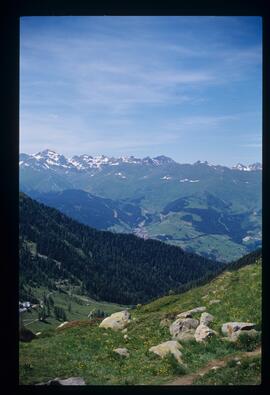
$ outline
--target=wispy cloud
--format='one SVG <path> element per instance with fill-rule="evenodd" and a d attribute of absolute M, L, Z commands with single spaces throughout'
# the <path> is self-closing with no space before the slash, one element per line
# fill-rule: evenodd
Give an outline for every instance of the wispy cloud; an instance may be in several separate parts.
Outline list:
<path fill-rule="evenodd" d="M 259 115 L 244 115 L 253 111 L 260 113 L 261 43 L 257 25 L 252 19 L 204 17 L 134 17 L 128 18 L 112 17 L 26 18 L 22 19 L 21 38 L 20 75 L 21 145 L 25 149 L 50 145 L 53 149 L 64 147 L 67 152 L 79 153 L 85 148 L 90 153 L 96 150 L 100 153 L 107 149 L 112 151 L 131 150 L 136 154 L 153 146 L 173 151 L 176 145 L 187 141 L 184 136 L 195 134 L 198 130 L 210 139 L 210 132 L 216 131 L 230 140 L 254 129 L 259 130 Z"/>

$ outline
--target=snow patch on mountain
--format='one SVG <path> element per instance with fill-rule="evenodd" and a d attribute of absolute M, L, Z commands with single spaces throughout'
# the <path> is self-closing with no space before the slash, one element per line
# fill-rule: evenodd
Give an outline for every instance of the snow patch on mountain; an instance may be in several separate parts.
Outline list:
<path fill-rule="evenodd" d="M 93 156 L 85 154 L 78 156 L 76 155 L 71 158 L 65 158 L 65 156 L 61 155 L 50 149 L 45 150 L 31 155 L 20 153 L 19 167 L 31 167 L 37 170 L 46 169 L 56 170 L 61 168 L 76 171 L 100 170 L 106 166 L 119 166 L 125 164 L 135 165 L 160 166 L 169 166 L 177 163 L 172 159 L 163 155 L 157 156 L 153 158 L 147 157 L 140 159 L 133 156 L 124 156 L 117 158 L 101 155 Z M 262 170 L 262 164 L 257 162 L 246 166 L 240 163 L 239 163 L 231 168 L 232 170 L 245 171 L 257 171 Z M 206 166 L 210 167 L 214 170 L 224 171 L 226 167 L 218 165 L 214 165 L 210 164 L 206 161 L 203 162 L 199 160 L 192 165 L 199 166 Z M 200 180 L 179 180 L 182 182 L 197 182 Z M 168 180 L 170 176 L 166 175 L 161 179 Z"/>
<path fill-rule="evenodd" d="M 165 176 L 160 179 L 166 180 L 169 180 L 173 178 L 170 176 Z"/>
<path fill-rule="evenodd" d="M 188 182 L 195 183 L 193 182 L 198 182 L 201 180 L 195 180 L 184 178 L 186 179 L 180 179 L 180 182 Z"/>
<path fill-rule="evenodd" d="M 261 171 L 262 169 L 262 164 L 258 162 L 246 166 L 240 163 L 232 167 L 232 170 L 246 171 L 250 172 L 251 171 Z"/>
<path fill-rule="evenodd" d="M 121 178 L 126 179 L 127 177 L 120 172 L 116 173 L 115 174 L 115 175 L 120 177 Z"/>

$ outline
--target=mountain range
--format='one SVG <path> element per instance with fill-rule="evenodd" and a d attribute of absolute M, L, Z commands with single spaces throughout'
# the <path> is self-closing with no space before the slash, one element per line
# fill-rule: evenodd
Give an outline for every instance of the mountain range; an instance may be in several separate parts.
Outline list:
<path fill-rule="evenodd" d="M 80 222 L 98 229 L 126 233 L 133 233 L 141 237 L 158 239 L 181 247 L 188 251 L 195 252 L 209 258 L 226 262 L 236 259 L 261 246 L 261 200 L 262 166 L 258 163 L 246 166 L 239 164 L 231 168 L 199 161 L 192 164 L 180 164 L 165 156 L 149 157 L 138 159 L 133 156 L 117 158 L 84 155 L 76 156 L 70 159 L 51 150 L 46 150 L 33 155 L 20 154 L 20 189 L 35 199 L 59 210 Z"/>
<path fill-rule="evenodd" d="M 74 170 L 82 172 L 88 171 L 91 169 L 99 169 L 105 166 L 118 166 L 122 164 L 132 164 L 141 165 L 159 166 L 176 163 L 173 159 L 163 155 L 152 158 L 148 157 L 140 159 L 133 156 L 125 156 L 118 158 L 103 156 L 105 155 L 93 156 L 84 154 L 77 157 L 77 155 L 67 159 L 64 155 L 59 154 L 52 150 L 46 149 L 47 150 L 30 155 L 22 153 L 20 156 L 20 166 L 25 167 L 31 167 L 47 169 L 61 169 L 65 171 Z M 245 166 L 246 165 L 239 163 L 231 168 L 234 170 L 247 171 L 255 171 L 262 170 L 262 166 L 259 162 Z M 213 167 L 225 167 L 223 166 L 210 165 L 207 161 L 204 162 L 198 161 L 194 164 L 204 164 Z"/>

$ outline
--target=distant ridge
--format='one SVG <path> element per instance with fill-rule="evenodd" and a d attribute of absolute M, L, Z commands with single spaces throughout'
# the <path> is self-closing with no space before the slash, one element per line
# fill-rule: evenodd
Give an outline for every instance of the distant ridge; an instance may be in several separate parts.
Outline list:
<path fill-rule="evenodd" d="M 141 165 L 146 164 L 154 166 L 159 166 L 176 163 L 180 164 L 169 157 L 162 155 L 153 158 L 147 157 L 140 159 L 133 156 L 123 156 L 118 158 L 110 157 L 103 155 L 93 156 L 85 154 L 77 155 L 67 159 L 64 155 L 59 154 L 54 151 L 49 149 L 46 149 L 35 154 L 26 154 L 24 153 L 20 154 L 20 166 L 25 167 L 32 166 L 45 169 L 57 167 L 60 167 L 71 170 L 84 171 L 88 169 L 99 168 L 103 166 L 117 166 L 120 164 L 125 163 Z M 234 170 L 245 171 L 257 171 L 262 170 L 262 165 L 258 163 L 251 164 L 246 166 L 239 163 L 231 168 Z M 206 161 L 203 162 L 199 160 L 194 165 L 200 165 L 225 167 L 229 168 L 231 167 L 210 164 Z"/>

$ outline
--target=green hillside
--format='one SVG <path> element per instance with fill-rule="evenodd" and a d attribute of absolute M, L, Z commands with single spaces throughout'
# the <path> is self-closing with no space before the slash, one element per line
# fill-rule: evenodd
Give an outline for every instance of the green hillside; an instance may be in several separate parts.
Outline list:
<path fill-rule="evenodd" d="M 144 305 L 140 305 L 130 310 L 132 320 L 127 329 L 128 339 L 124 339 L 124 334 L 120 331 L 113 331 L 109 329 L 99 328 L 99 321 L 94 321 L 87 320 L 71 323 L 70 327 L 50 331 L 46 334 L 45 329 L 42 335 L 28 343 L 20 343 L 20 384 L 31 384 L 47 381 L 56 377 L 65 378 L 72 376 L 79 376 L 84 378 L 86 384 L 165 384 L 180 376 L 187 375 L 203 367 L 211 360 L 237 356 L 241 359 L 243 352 L 252 351 L 261 343 L 259 337 L 249 340 L 242 338 L 235 343 L 222 340 L 220 329 L 222 324 L 229 321 L 237 321 L 254 322 L 258 331 L 261 327 L 261 258 L 257 257 L 255 262 L 236 269 L 237 264 L 230 270 L 224 272 L 207 284 L 190 290 L 183 294 L 166 296 Z M 177 363 L 173 356 L 162 359 L 147 350 L 151 347 L 172 339 L 168 327 L 160 325 L 161 320 L 167 319 L 174 320 L 177 314 L 199 306 L 205 306 L 208 312 L 215 317 L 211 327 L 217 331 L 218 335 L 204 343 L 198 343 L 194 340 L 182 343 L 182 359 L 186 367 Z M 260 384 L 259 364 L 257 362 L 248 366 L 250 376 L 254 376 L 253 384 Z M 131 355 L 126 358 L 121 357 L 112 351 L 118 347 L 126 347 Z M 215 385 L 225 381 L 228 374 L 229 366 L 217 375 Z M 245 381 L 245 374 L 239 374 L 239 382 Z M 235 375 L 232 379 L 234 385 L 238 383 Z M 206 377 L 205 383 L 211 379 Z"/>

